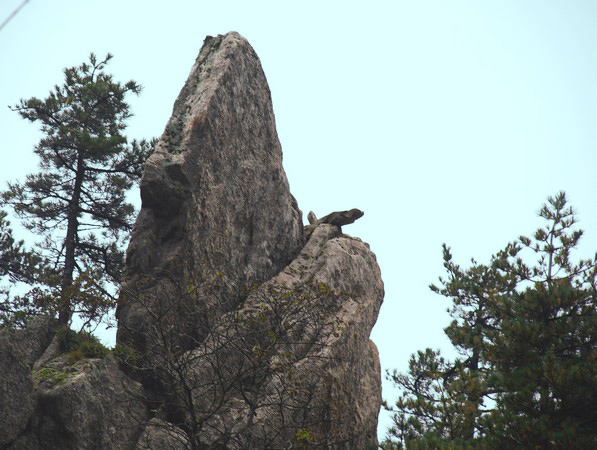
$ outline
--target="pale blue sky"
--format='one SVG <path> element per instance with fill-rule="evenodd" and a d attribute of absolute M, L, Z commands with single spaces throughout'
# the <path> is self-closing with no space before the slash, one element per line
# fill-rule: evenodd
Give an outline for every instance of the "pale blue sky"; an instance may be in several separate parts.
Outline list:
<path fill-rule="evenodd" d="M 0 32 L 0 183 L 21 177 L 37 168 L 32 149 L 39 138 L 36 128 L 5 107 L 30 96 L 45 96 L 54 84 L 62 82 L 62 68 L 82 63 L 91 51 L 101 56 L 110 51 L 116 56 L 107 69 L 121 82 L 132 78 L 146 87 L 140 98 L 130 98 L 134 114 L 127 133 L 131 138 L 160 136 L 205 36 L 237 31 L 247 38 L 259 55 L 271 88 L 286 170 L 292 191 L 305 215 L 312 209 L 319 217 L 335 210 L 359 207 L 366 215 L 344 231 L 368 242 L 378 257 L 386 287 L 386 298 L 372 336 L 380 350 L 382 368 L 405 368 L 410 353 L 428 346 L 449 348 L 442 330 L 448 323 L 447 303 L 426 288 L 442 274 L 441 243 L 451 244 L 456 260 L 464 265 L 473 256 L 481 262 L 520 234 L 530 234 L 540 222 L 535 214 L 547 196 L 564 189 L 579 212 L 580 225 L 586 232 L 579 255 L 589 258 L 597 249 L 596 158 L 597 128 L 597 1 L 366 1 L 287 1 L 211 1 L 31 0 Z M 0 22 L 21 4 L 22 0 L 1 0 Z M 394 398 L 388 386 L 384 384 L 384 397 Z"/>

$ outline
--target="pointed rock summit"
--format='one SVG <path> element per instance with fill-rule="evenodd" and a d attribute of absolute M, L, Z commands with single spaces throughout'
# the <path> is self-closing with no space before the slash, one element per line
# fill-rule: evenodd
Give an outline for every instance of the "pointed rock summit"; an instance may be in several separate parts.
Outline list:
<path fill-rule="evenodd" d="M 153 153 L 146 163 L 141 185 L 142 208 L 133 235 L 128 253 L 127 272 L 129 277 L 157 270 L 194 271 L 201 260 L 207 260 L 212 267 L 234 275 L 239 281 L 264 280 L 274 275 L 294 258 L 303 244 L 302 215 L 290 191 L 282 163 L 282 153 L 276 130 L 270 91 L 258 57 L 248 42 L 236 32 L 214 38 L 208 37 L 174 106 L 173 114 Z"/>
<path fill-rule="evenodd" d="M 252 283 L 258 283 L 273 277 L 294 258 L 303 246 L 302 214 L 289 190 L 288 182 L 282 165 L 282 153 L 276 130 L 270 91 L 258 57 L 248 42 L 236 32 L 220 36 L 208 37 L 174 106 L 173 114 L 146 165 L 141 182 L 142 207 L 134 228 L 127 255 L 126 271 L 127 287 L 132 302 L 119 309 L 119 342 L 130 342 L 127 336 L 134 335 L 137 344 L 145 341 L 147 309 L 134 301 L 134 297 L 156 295 L 156 291 L 170 291 L 173 283 L 183 283 L 200 291 L 215 273 L 224 280 L 221 292 L 215 295 L 211 285 L 203 297 L 208 300 L 199 306 L 183 305 L 176 323 L 189 331 L 199 321 L 204 328 L 209 326 L 221 312 L 234 308 L 242 295 L 237 294 Z"/>

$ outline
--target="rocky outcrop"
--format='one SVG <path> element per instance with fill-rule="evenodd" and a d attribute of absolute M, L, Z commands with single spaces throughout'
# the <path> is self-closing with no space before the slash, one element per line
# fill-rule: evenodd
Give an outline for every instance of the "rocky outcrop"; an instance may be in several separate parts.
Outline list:
<path fill-rule="evenodd" d="M 133 233 L 127 256 L 125 297 L 119 312 L 118 341 L 134 348 L 141 355 L 143 382 L 162 404 L 159 420 L 178 430 L 184 430 L 191 446 L 238 448 L 284 447 L 308 444 L 342 448 L 359 448 L 376 443 L 376 423 L 381 401 L 379 365 L 376 350 L 368 338 L 383 298 L 383 286 L 375 257 L 364 242 L 342 235 L 342 228 L 364 215 L 359 209 L 332 213 L 319 220 L 310 214 L 311 224 L 303 230 L 300 212 L 287 186 L 267 83 L 257 57 L 250 45 L 235 32 L 207 40 L 175 105 L 174 113 L 152 156 L 148 160 L 141 183 L 142 208 Z M 170 439 L 174 431 L 148 426 L 144 439 Z"/>
<path fill-rule="evenodd" d="M 141 183 L 142 206 L 129 246 L 118 315 L 119 364 L 112 355 L 102 359 L 87 359 L 46 350 L 52 336 L 47 319 L 26 330 L 0 333 L 0 447 L 12 449 L 62 448 L 85 449 L 281 448 L 314 447 L 343 449 L 376 447 L 377 418 L 381 402 L 381 377 L 377 350 L 369 338 L 383 299 L 383 284 L 374 254 L 363 241 L 343 234 L 341 229 L 364 215 L 359 209 L 332 213 L 320 219 L 309 213 L 309 225 L 303 229 L 301 213 L 289 190 L 276 131 L 269 89 L 258 58 L 249 43 L 236 33 L 207 39 L 174 106 L 174 113 L 147 164 Z"/>
<path fill-rule="evenodd" d="M 331 333 L 323 335 L 324 340 L 313 358 L 305 358 L 305 363 L 299 364 L 293 376 L 317 380 L 317 389 L 314 394 L 313 425 L 312 430 L 315 441 L 329 448 L 366 448 L 377 443 L 376 434 L 377 419 L 381 402 L 380 368 L 375 344 L 368 337 L 375 322 L 384 296 L 383 284 L 375 256 L 370 250 L 368 245 L 359 240 L 341 234 L 336 226 L 322 223 L 314 231 L 309 241 L 297 259 L 272 281 L 293 290 L 303 290 L 308 287 L 315 292 L 321 285 L 336 293 L 341 293 L 339 304 L 331 308 L 324 304 L 320 306 L 324 312 L 321 316 L 324 323 L 336 325 Z"/>
<path fill-rule="evenodd" d="M 329 316 L 326 322 L 339 324 L 321 345 L 323 359 L 315 358 L 319 363 L 315 364 L 320 380 L 317 399 L 323 411 L 322 420 L 314 429 L 321 441 L 338 448 L 366 448 L 376 443 L 377 419 L 381 402 L 381 378 L 378 354 L 374 343 L 368 339 L 377 318 L 384 296 L 383 284 L 375 256 L 367 245 L 358 239 L 339 234 L 335 226 L 320 225 L 314 232 L 300 256 L 273 281 L 294 288 L 304 285 L 314 289 L 318 286 L 325 286 L 335 292 L 343 294 L 337 311 Z"/>
<path fill-rule="evenodd" d="M 140 384 L 132 380 L 119 369 L 115 360 L 111 356 L 104 359 L 87 359 L 74 363 L 68 362 L 68 357 L 64 355 L 51 361 L 44 367 L 33 371 L 35 407 L 34 412 L 28 418 L 27 428 L 7 449 L 103 449 L 107 448 L 120 449 L 132 448 L 137 440 L 142 426 L 149 418 L 143 390 Z"/>
<path fill-rule="evenodd" d="M 115 360 L 110 357 L 103 359 L 86 359 L 71 363 L 66 355 L 41 363 L 45 351 L 54 337 L 55 322 L 47 317 L 41 316 L 31 321 L 26 329 L 12 330 L 0 330 L 0 448 L 19 450 L 40 449 L 96 449 L 111 448 L 120 449 L 131 448 L 137 440 L 141 427 L 149 418 L 143 390 L 140 384 L 132 380 L 119 369 Z"/>
<path fill-rule="evenodd" d="M 308 217 L 309 225 L 305 227 L 305 236 L 308 240 L 314 229 L 320 224 L 328 224 L 336 226 L 341 230 L 341 227 L 353 223 L 364 215 L 364 212 L 358 209 L 354 208 L 347 211 L 341 211 L 333 212 L 319 219 L 315 215 L 312 211 L 309 212 Z"/>

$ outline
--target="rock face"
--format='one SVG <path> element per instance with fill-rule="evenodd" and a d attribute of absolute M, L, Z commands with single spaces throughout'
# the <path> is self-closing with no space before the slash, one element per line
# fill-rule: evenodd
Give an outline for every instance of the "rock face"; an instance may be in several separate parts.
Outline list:
<path fill-rule="evenodd" d="M 269 89 L 256 53 L 237 32 L 207 39 L 174 106 L 174 113 L 146 166 L 141 183 L 142 207 L 131 238 L 120 305 L 117 312 L 120 364 L 112 357 L 78 360 L 46 350 L 53 335 L 49 320 L 34 322 L 28 330 L 0 331 L 0 449 L 101 449 L 299 448 L 314 447 L 345 449 L 376 448 L 377 419 L 381 403 L 381 376 L 377 349 L 369 337 L 383 300 L 383 284 L 375 256 L 363 241 L 342 234 L 342 228 L 364 215 L 360 210 L 336 212 L 319 219 L 310 213 L 310 224 L 303 229 L 301 212 L 289 190 L 276 131 Z"/>
<path fill-rule="evenodd" d="M 269 88 L 258 57 L 247 41 L 235 32 L 224 36 L 208 37 L 174 106 L 173 114 L 151 157 L 147 161 L 141 183 L 142 208 L 135 226 L 128 251 L 126 270 L 129 290 L 137 297 L 141 292 L 169 290 L 160 279 L 166 277 L 200 289 L 208 273 L 225 275 L 227 292 L 207 302 L 197 311 L 186 309 L 176 317 L 176 323 L 189 331 L 201 321 L 206 327 L 224 310 L 233 309 L 240 298 L 232 294 L 251 283 L 267 280 L 277 273 L 293 259 L 303 245 L 302 214 L 289 190 L 286 176 L 282 166 L 282 153 L 275 126 L 275 121 Z M 127 336 L 135 335 L 133 342 L 141 342 L 146 329 L 145 312 L 133 302 L 119 311 L 119 342 L 130 342 Z M 141 277 L 146 282 L 139 288 Z"/>
<path fill-rule="evenodd" d="M 341 234 L 337 226 L 321 224 L 314 231 L 309 241 L 299 256 L 271 282 L 295 290 L 310 288 L 314 292 L 319 285 L 341 294 L 338 305 L 320 305 L 325 324 L 337 324 L 331 333 L 322 335 L 323 341 L 320 346 L 315 346 L 314 358 L 306 358 L 297 365 L 295 375 L 304 379 L 312 378 L 316 383 L 312 413 L 312 431 L 316 441 L 329 448 L 366 448 L 377 443 L 376 435 L 377 419 L 381 402 L 381 376 L 376 346 L 368 337 L 377 318 L 384 294 L 380 271 L 375 256 L 366 244 L 359 240 Z"/>
<path fill-rule="evenodd" d="M 304 445 L 315 445 L 327 448 L 368 448 L 377 444 L 376 429 L 381 400 L 380 369 L 376 347 L 368 338 L 380 308 L 384 292 L 379 269 L 374 255 L 362 241 L 342 235 L 336 225 L 319 224 L 298 257 L 278 275 L 253 291 L 238 311 L 220 320 L 218 329 L 203 346 L 191 352 L 192 370 L 188 371 L 187 379 L 200 378 L 203 382 L 192 387 L 195 409 L 205 415 L 199 419 L 204 430 L 198 437 L 201 446 L 208 448 L 223 446 L 227 448 L 287 448 Z M 223 377 L 225 381 L 220 390 L 214 388 Z"/>
<path fill-rule="evenodd" d="M 64 355 L 48 363 L 46 367 L 34 372 L 34 376 L 37 380 L 35 390 L 37 405 L 35 413 L 30 417 L 26 432 L 7 448 L 14 449 L 104 449 L 109 448 L 120 449 L 131 448 L 137 440 L 142 424 L 149 419 L 143 390 L 140 384 L 127 377 L 117 366 L 116 362 L 113 358 L 84 360 L 73 364 L 68 363 Z"/>
<path fill-rule="evenodd" d="M 0 330 L 0 448 L 14 440 L 26 428 L 27 423 L 35 408 L 35 397 L 33 386 L 32 368 L 34 363 L 42 354 L 52 339 L 49 318 L 42 317 L 33 321 L 26 330 Z"/>
<path fill-rule="evenodd" d="M 44 363 L 38 370 L 35 363 L 39 361 L 54 336 L 53 321 L 45 317 L 39 317 L 31 322 L 25 330 L 0 330 L 0 448 L 19 450 L 68 448 L 75 449 L 132 448 L 137 440 L 142 425 L 149 419 L 143 387 L 119 369 L 114 359 L 83 360 L 72 364 L 65 355 Z"/>

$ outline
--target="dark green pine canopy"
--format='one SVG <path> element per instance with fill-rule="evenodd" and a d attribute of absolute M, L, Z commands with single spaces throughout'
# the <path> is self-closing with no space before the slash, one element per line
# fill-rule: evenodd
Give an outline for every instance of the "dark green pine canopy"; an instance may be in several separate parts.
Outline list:
<path fill-rule="evenodd" d="M 411 356 L 408 373 L 388 372 L 388 377 L 402 391 L 394 407 L 394 425 L 390 431 L 386 448 L 452 448 L 596 448 L 597 441 L 597 259 L 572 262 L 570 256 L 583 233 L 575 229 L 575 211 L 568 206 L 565 194 L 549 197 L 539 214 L 547 223 L 536 231 L 532 239 L 522 236 L 492 257 L 486 266 L 473 260 L 469 268 L 462 268 L 453 262 L 450 249 L 444 245 L 443 256 L 447 276 L 440 279 L 440 286 L 431 285 L 431 289 L 452 301 L 449 312 L 453 320 L 444 331 L 460 356 L 453 362 L 446 361 L 439 352 L 428 349 Z M 538 261 L 532 266 L 523 261 L 523 249 L 536 256 Z"/>

